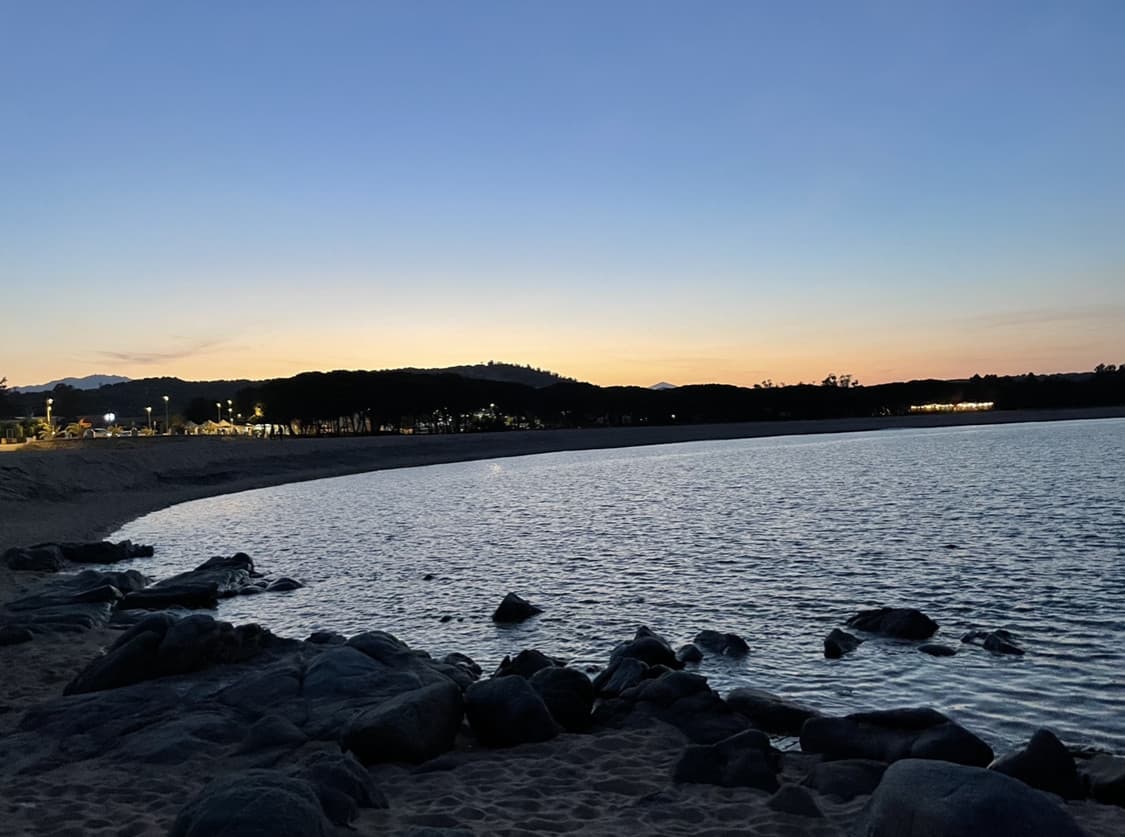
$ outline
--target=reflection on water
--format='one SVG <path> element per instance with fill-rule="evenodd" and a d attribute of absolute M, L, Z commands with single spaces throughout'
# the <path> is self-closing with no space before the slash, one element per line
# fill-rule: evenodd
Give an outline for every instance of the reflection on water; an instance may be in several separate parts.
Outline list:
<path fill-rule="evenodd" d="M 157 557 L 143 564 L 158 577 L 193 566 L 210 555 L 246 551 L 271 575 L 289 574 L 309 584 L 300 591 L 229 600 L 219 614 L 232 621 L 258 621 L 285 635 L 303 636 L 317 629 L 386 629 L 430 653 L 466 652 L 489 669 L 505 654 L 530 646 L 580 662 L 604 663 L 612 644 L 644 622 L 679 644 L 707 626 L 744 635 L 753 651 L 745 660 L 707 659 L 701 669 L 721 691 L 740 683 L 766 688 L 832 712 L 926 703 L 950 713 L 1001 748 L 1048 724 L 1067 740 L 1125 751 L 1125 419 L 692 443 L 648 448 L 555 454 L 379 472 L 272 488 L 192 502 L 147 516 L 123 528 L 117 535 L 158 545 Z M 975 627 L 1010 629 L 1029 652 L 1022 658 L 996 657 L 969 645 L 953 658 L 930 658 L 906 644 L 871 639 L 843 661 L 824 660 L 821 639 L 857 608 L 883 605 L 919 606 L 943 626 L 934 640 L 958 646 L 960 634 Z M 497 628 L 488 616 L 509 589 L 545 608 L 544 615 L 519 627 Z"/>

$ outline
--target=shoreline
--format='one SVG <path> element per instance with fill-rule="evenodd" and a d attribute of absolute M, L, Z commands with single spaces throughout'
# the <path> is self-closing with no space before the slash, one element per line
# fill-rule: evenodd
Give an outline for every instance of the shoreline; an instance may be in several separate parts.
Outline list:
<path fill-rule="evenodd" d="M 0 448 L 0 550 L 47 541 L 86 541 L 100 538 L 140 516 L 187 501 L 277 485 L 382 470 L 558 452 L 784 436 L 832 434 L 881 430 L 976 426 L 1125 417 L 1125 406 L 1116 407 L 743 423 L 411 436 L 389 436 L 264 440 L 233 437 L 169 437 L 87 440 Z"/>

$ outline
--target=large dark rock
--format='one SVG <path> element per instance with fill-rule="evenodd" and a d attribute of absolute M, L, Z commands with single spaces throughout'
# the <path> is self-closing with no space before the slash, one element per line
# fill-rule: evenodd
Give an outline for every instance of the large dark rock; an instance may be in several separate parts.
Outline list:
<path fill-rule="evenodd" d="M 894 638 L 910 640 L 921 640 L 930 638 L 937 630 L 939 625 L 919 610 L 911 608 L 895 608 L 886 607 L 873 610 L 861 611 L 846 621 L 847 626 L 859 630 Z"/>
<path fill-rule="evenodd" d="M 676 783 L 712 784 L 727 787 L 752 787 L 771 792 L 778 790 L 777 772 L 779 764 L 777 754 L 771 749 L 768 737 L 759 731 L 748 730 L 712 744 L 689 746 L 674 767 L 673 778 Z"/>
<path fill-rule="evenodd" d="M 1085 797 L 1085 790 L 1079 777 L 1074 758 L 1058 738 L 1049 730 L 1039 729 L 1023 749 L 1000 757 L 991 764 L 990 768 L 1020 780 L 1032 787 L 1057 794 L 1068 799 Z"/>
<path fill-rule="evenodd" d="M 879 784 L 888 766 L 885 762 L 866 759 L 845 759 L 836 761 L 823 761 L 813 764 L 802 783 L 813 788 L 819 793 L 846 802 L 858 796 L 871 794 Z"/>
<path fill-rule="evenodd" d="M 805 721 L 820 714 L 816 711 L 789 701 L 767 691 L 746 687 L 733 689 L 724 699 L 731 708 L 748 718 L 756 728 L 777 735 L 799 735 Z"/>
<path fill-rule="evenodd" d="M 824 641 L 824 656 L 829 659 L 838 659 L 857 648 L 863 641 L 852 635 L 839 629 L 833 629 Z"/>
<path fill-rule="evenodd" d="M 853 830 L 853 834 L 865 837 L 965 837 L 969 835 L 987 835 L 991 837 L 1080 837 L 1084 834 L 1069 814 L 1048 797 L 1009 777 L 994 771 L 940 761 L 908 759 L 890 765 Z"/>
<path fill-rule="evenodd" d="M 521 677 L 508 676 L 475 683 L 465 691 L 465 712 L 474 733 L 481 742 L 489 746 L 510 746 L 527 742 L 545 741 L 557 735 L 558 729 L 545 703 L 528 681 Z"/>
<path fill-rule="evenodd" d="M 152 546 L 133 544 L 129 539 L 116 543 L 106 541 L 87 543 L 67 543 L 55 545 L 44 544 L 39 546 L 57 546 L 66 560 L 76 563 L 103 564 L 144 557 L 152 557 L 154 550 Z"/>
<path fill-rule="evenodd" d="M 507 624 L 518 623 L 542 612 L 542 609 L 533 605 L 515 593 L 510 591 L 501 602 L 493 614 L 492 619 L 495 623 Z"/>
<path fill-rule="evenodd" d="M 232 837 L 331 837 L 335 832 L 333 824 L 326 816 L 315 788 L 307 781 L 295 778 L 275 770 L 254 770 L 217 778 L 204 788 L 202 792 L 179 813 L 169 833 L 170 837 L 218 837 L 223 834 Z"/>
<path fill-rule="evenodd" d="M 961 639 L 962 643 L 979 645 L 992 653 L 1000 655 L 1010 655 L 1021 656 L 1025 654 L 1024 650 L 1016 644 L 1015 637 L 1008 631 L 1004 629 L 999 629 L 991 631 L 974 630 L 963 635 Z"/>
<path fill-rule="evenodd" d="M 917 647 L 918 651 L 936 657 L 944 657 L 953 656 L 957 653 L 954 648 L 938 643 L 926 643 Z"/>
<path fill-rule="evenodd" d="M 347 827 L 356 817 L 360 808 L 388 808 L 388 802 L 385 796 L 376 786 L 369 772 L 349 754 L 320 751 L 310 755 L 294 769 L 294 776 L 312 785 L 325 813 L 334 824 Z"/>
<path fill-rule="evenodd" d="M 235 627 L 202 614 L 195 614 L 179 620 L 165 613 L 157 613 L 143 619 L 120 636 L 104 655 L 93 660 L 71 682 L 63 692 L 68 695 L 121 687 L 159 677 L 187 673 L 223 663 L 240 662 L 249 659 L 273 643 L 274 638 L 270 632 L 254 624 Z"/>
<path fill-rule="evenodd" d="M 742 715 L 734 710 L 709 687 L 705 678 L 695 674 L 655 667 L 646 672 L 649 676 L 622 692 L 617 699 L 603 700 L 594 713 L 595 720 L 607 726 L 647 725 L 654 717 L 676 727 L 695 743 L 712 744 L 748 729 L 751 723 Z"/>
<path fill-rule="evenodd" d="M 936 710 L 925 708 L 910 708 L 852 714 L 843 718 L 815 717 L 807 720 L 801 731 L 800 742 L 803 751 L 822 754 L 829 759 L 871 759 L 887 762 L 910 758 L 919 759 L 937 759 L 968 765 L 987 766 L 993 759 L 992 749 L 976 736 Z"/>
<path fill-rule="evenodd" d="M 650 668 L 647 664 L 637 659 L 626 657 L 613 662 L 595 677 L 593 684 L 596 695 L 600 697 L 615 697 L 621 694 L 625 690 L 634 686 L 647 676 Z"/>
<path fill-rule="evenodd" d="M 743 638 L 733 633 L 723 633 L 708 629 L 698 633 L 693 641 L 695 645 L 712 653 L 736 657 L 740 657 L 749 653 L 749 647 Z"/>
<path fill-rule="evenodd" d="M 1090 796 L 1102 803 L 1125 807 L 1125 758 L 1117 757 L 1107 754 L 1097 754 L 1085 761 L 1080 770 L 1084 783 L 1088 787 Z"/>
<path fill-rule="evenodd" d="M 45 544 L 40 546 L 25 548 L 11 548 L 4 552 L 0 559 L 0 564 L 4 564 L 14 571 L 57 572 L 64 566 L 64 556 L 60 546 L 53 544 Z"/>
<path fill-rule="evenodd" d="M 539 669 L 530 678 L 531 685 L 540 696 L 554 719 L 568 731 L 581 731 L 589 727 L 594 700 L 594 690 L 590 679 L 583 673 L 571 668 L 551 666 Z"/>
<path fill-rule="evenodd" d="M 350 723 L 341 742 L 344 749 L 353 752 L 362 763 L 400 762 L 421 763 L 437 756 L 452 748 L 464 714 L 461 691 L 451 679 L 444 684 L 439 683 L 399 695 L 357 715 Z"/>
<path fill-rule="evenodd" d="M 230 557 L 215 556 L 193 570 L 162 580 L 145 589 L 129 593 L 120 606 L 124 609 L 161 609 L 178 606 L 188 608 L 214 608 L 219 599 L 236 595 L 251 584 L 254 568 L 253 561 L 242 552 Z"/>
<path fill-rule="evenodd" d="M 305 585 L 299 581 L 288 577 L 283 576 L 268 584 L 265 591 L 272 592 L 285 592 L 303 588 Z"/>
<path fill-rule="evenodd" d="M 514 675 L 529 678 L 541 669 L 562 666 L 563 662 L 533 649 L 521 650 L 514 658 L 505 655 L 493 676 L 501 676 Z"/>
<path fill-rule="evenodd" d="M 657 634 L 643 625 L 637 631 L 632 641 L 618 645 L 611 654 L 611 664 L 626 658 L 639 660 L 647 665 L 652 666 L 662 665 L 672 669 L 679 669 L 684 666 L 677 658 L 675 653 L 668 642 Z"/>
<path fill-rule="evenodd" d="M 698 664 L 704 659 L 704 655 L 698 646 L 693 643 L 689 643 L 680 647 L 676 653 L 676 658 L 680 663 L 687 664 Z"/>

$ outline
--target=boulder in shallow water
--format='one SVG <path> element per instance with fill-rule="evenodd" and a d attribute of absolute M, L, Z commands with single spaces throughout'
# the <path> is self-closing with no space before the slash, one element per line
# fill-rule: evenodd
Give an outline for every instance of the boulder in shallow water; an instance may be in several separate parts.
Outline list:
<path fill-rule="evenodd" d="M 627 658 L 639 660 L 647 665 L 652 666 L 662 665 L 672 669 L 679 669 L 684 666 L 677 658 L 675 653 L 668 642 L 663 638 L 645 626 L 641 626 L 637 631 L 632 641 L 619 644 L 613 651 L 610 658 L 611 663 Z"/>
<path fill-rule="evenodd" d="M 268 584 L 268 586 L 264 589 L 268 592 L 285 592 L 303 588 L 305 585 L 299 581 L 288 577 L 283 576 Z"/>
<path fill-rule="evenodd" d="M 940 625 L 920 611 L 913 608 L 895 608 L 885 607 L 872 610 L 861 611 L 847 620 L 847 627 L 893 638 L 909 640 L 920 640 L 927 639 L 935 633 Z"/>
<path fill-rule="evenodd" d="M 154 550 L 153 546 L 134 544 L 128 540 L 124 540 L 117 543 L 106 541 L 86 543 L 65 543 L 56 545 L 61 551 L 66 560 L 76 563 L 104 564 L 126 560 L 153 556 Z"/>
<path fill-rule="evenodd" d="M 936 657 L 944 657 L 953 656 L 957 653 L 954 648 L 938 643 L 926 643 L 917 647 L 918 651 Z"/>
<path fill-rule="evenodd" d="M 676 659 L 683 664 L 698 664 L 704 659 L 704 655 L 698 646 L 693 643 L 689 643 L 680 647 L 676 653 Z"/>
<path fill-rule="evenodd" d="M 503 676 L 514 675 L 529 678 L 541 669 L 555 667 L 564 665 L 563 661 L 551 657 L 535 649 L 526 649 L 521 651 L 513 658 L 505 655 L 493 676 Z"/>
<path fill-rule="evenodd" d="M 512 624 L 522 622 L 535 615 L 542 613 L 542 609 L 532 604 L 513 592 L 508 592 L 491 617 L 494 622 L 504 624 Z"/>
<path fill-rule="evenodd" d="M 545 703 L 528 681 L 521 677 L 506 676 L 474 683 L 465 691 L 465 713 L 476 737 L 487 746 L 511 746 L 522 743 L 544 741 L 557 736 L 558 728 Z"/>
<path fill-rule="evenodd" d="M 977 644 L 994 654 L 1022 656 L 1026 652 L 1017 645 L 1014 635 L 1005 629 L 998 629 L 993 631 L 975 630 L 969 632 L 962 636 L 961 642 L 967 644 Z"/>
<path fill-rule="evenodd" d="M 452 680 L 401 694 L 357 715 L 350 723 L 342 739 L 342 746 L 364 764 L 391 762 L 421 763 L 442 754 L 452 748 L 464 714 L 461 691 Z"/>
<path fill-rule="evenodd" d="M 1058 738 L 1047 729 L 1039 729 L 1024 748 L 996 759 L 989 768 L 1016 778 L 1034 788 L 1057 794 L 1068 799 L 1082 798 L 1086 793 L 1079 776 L 1074 758 Z"/>
<path fill-rule="evenodd" d="M 941 713 L 929 708 L 907 708 L 853 714 L 842 718 L 814 717 L 805 722 L 799 737 L 803 752 L 823 754 L 826 759 L 871 759 L 891 763 L 906 758 L 943 760 L 967 765 L 986 766 L 993 760 L 993 752 L 985 742 Z"/>
<path fill-rule="evenodd" d="M 696 635 L 693 641 L 695 645 L 712 653 L 735 657 L 745 656 L 749 651 L 749 647 L 743 638 L 733 633 L 723 633 L 713 630 L 703 630 Z"/>
<path fill-rule="evenodd" d="M 120 606 L 124 609 L 161 609 L 177 606 L 189 608 L 214 608 L 219 599 L 236 595 L 249 585 L 254 573 L 253 561 L 242 552 L 230 557 L 215 556 L 193 570 L 162 580 L 144 589 L 129 593 Z"/>
<path fill-rule="evenodd" d="M 934 760 L 905 759 L 890 766 L 853 829 L 853 834 L 865 837 L 965 837 L 969 835 L 987 835 L 991 837 L 1082 837 L 1083 833 L 1068 812 L 1046 796 L 1018 781 L 995 771 Z"/>
<path fill-rule="evenodd" d="M 839 629 L 833 629 L 824 641 L 824 656 L 829 659 L 838 659 L 858 648 L 862 641 L 856 637 Z"/>

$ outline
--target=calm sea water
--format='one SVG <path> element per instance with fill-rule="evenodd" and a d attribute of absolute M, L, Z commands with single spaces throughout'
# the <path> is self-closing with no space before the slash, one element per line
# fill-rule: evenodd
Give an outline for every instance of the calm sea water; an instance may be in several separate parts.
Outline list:
<path fill-rule="evenodd" d="M 138 519 L 115 535 L 157 545 L 157 556 L 141 564 L 158 578 L 192 567 L 211 555 L 247 551 L 268 574 L 295 576 L 309 586 L 296 592 L 230 599 L 219 615 L 234 622 L 257 621 L 286 636 L 304 636 L 319 628 L 351 633 L 380 628 L 434 654 L 467 652 L 488 670 L 504 655 L 530 646 L 581 663 L 604 663 L 614 643 L 645 623 L 678 645 L 705 627 L 740 633 L 753 649 L 743 661 L 708 658 L 700 669 L 721 692 L 740 684 L 766 688 L 833 713 L 906 705 L 931 705 L 956 717 L 1001 750 L 1023 740 L 1039 726 L 1049 726 L 1067 741 L 1125 752 L 1125 419 L 705 442 L 619 450 L 554 454 L 379 472 L 265 489 L 188 503 Z M 932 659 L 905 643 L 871 639 L 844 660 L 824 660 L 821 639 L 857 609 L 882 605 L 917 606 L 941 623 L 936 639 L 963 649 L 953 658 Z M 1004 627 L 1017 634 L 1027 653 L 1023 658 L 998 657 L 958 641 L 968 629 Z M 545 608 L 544 615 L 516 628 L 498 628 L 488 616 L 509 589 Z"/>

